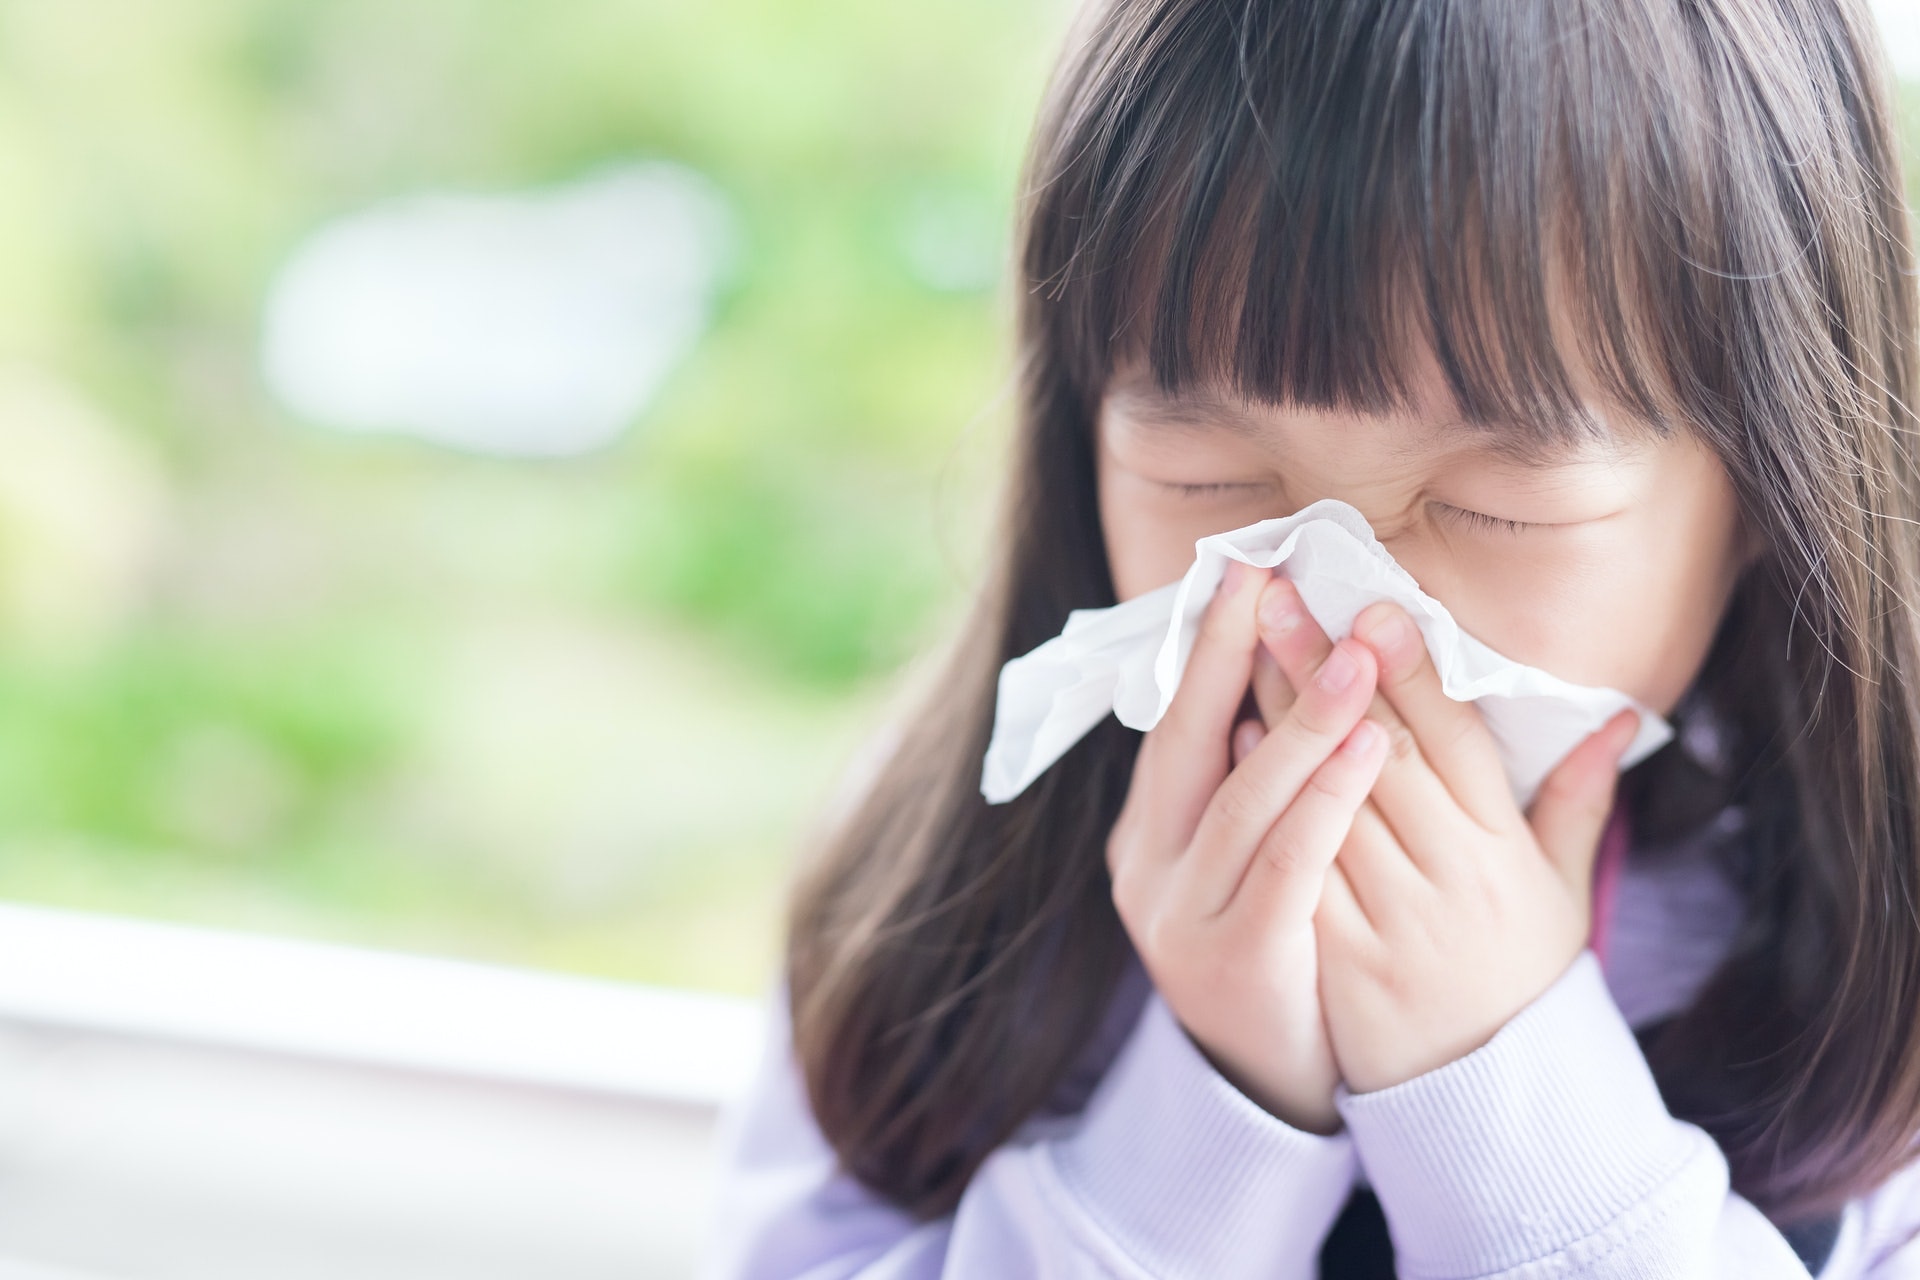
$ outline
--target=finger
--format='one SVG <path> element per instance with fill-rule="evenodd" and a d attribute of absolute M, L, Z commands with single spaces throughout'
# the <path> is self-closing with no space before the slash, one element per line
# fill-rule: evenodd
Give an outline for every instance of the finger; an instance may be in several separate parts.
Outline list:
<path fill-rule="evenodd" d="M 1306 685 L 1288 713 L 1226 778 L 1205 807 L 1185 857 L 1179 862 L 1178 888 L 1188 912 L 1204 916 L 1216 914 L 1229 901 L 1263 838 L 1300 794 L 1303 787 L 1354 728 L 1372 694 L 1373 660 L 1365 647 L 1349 640 L 1336 648 Z"/>
<path fill-rule="evenodd" d="M 1382 928 L 1394 917 L 1396 907 L 1403 908 L 1431 889 L 1430 882 L 1411 859 L 1372 799 L 1361 806 L 1337 856 L 1352 890 L 1369 919 Z"/>
<path fill-rule="evenodd" d="M 1326 869 L 1321 888 L 1321 897 L 1314 916 L 1315 928 L 1323 956 L 1330 941 L 1350 942 L 1361 939 L 1370 940 L 1377 936 L 1370 921 L 1355 892 L 1349 875 L 1337 857 Z"/>
<path fill-rule="evenodd" d="M 1512 827 L 1519 817 L 1493 738 L 1475 705 L 1448 697 L 1421 633 L 1403 608 L 1390 601 L 1378 601 L 1364 609 L 1355 619 L 1354 633 L 1377 654 L 1381 669 L 1381 693 L 1409 729 L 1423 759 L 1460 808 L 1486 829 L 1497 831 Z"/>
<path fill-rule="evenodd" d="M 1598 845 L 1617 796 L 1618 762 L 1633 739 L 1639 723 L 1636 711 L 1624 709 L 1572 750 L 1541 783 L 1528 810 L 1527 819 L 1540 846 L 1571 888 L 1584 895 L 1590 887 Z"/>
<path fill-rule="evenodd" d="M 1308 612 L 1296 585 L 1289 579 L 1271 574 L 1271 580 L 1263 585 L 1258 607 L 1257 622 L 1262 643 L 1276 660 L 1291 689 L 1297 689 L 1332 649 L 1333 642 Z"/>
<path fill-rule="evenodd" d="M 1262 722 L 1254 719 L 1246 719 L 1236 725 L 1233 736 L 1232 762 L 1236 768 L 1257 745 L 1267 732 Z"/>
<path fill-rule="evenodd" d="M 1236 560 L 1228 562 L 1223 579 L 1204 612 L 1179 683 L 1163 717 L 1142 739 L 1129 799 L 1137 803 L 1144 844 L 1163 860 L 1172 860 L 1185 847 L 1203 811 L 1231 768 L 1229 735 L 1250 680 L 1257 629 L 1253 614 L 1260 587 L 1270 573 Z"/>
<path fill-rule="evenodd" d="M 1363 718 L 1344 736 L 1336 750 L 1313 771 L 1295 798 L 1261 840 L 1238 883 L 1220 909 L 1233 912 L 1255 929 L 1267 929 L 1277 922 L 1308 922 L 1319 900 L 1324 872 L 1339 850 L 1385 755 L 1385 734 Z"/>
<path fill-rule="evenodd" d="M 1255 647 L 1253 667 L 1253 690 L 1256 704 L 1261 714 L 1263 724 L 1269 726 L 1279 723 L 1295 701 L 1294 689 L 1265 643 Z"/>
<path fill-rule="evenodd" d="M 1376 691 L 1366 714 L 1388 733 L 1388 755 L 1373 789 L 1373 803 L 1394 830 L 1402 836 L 1401 845 L 1430 879 L 1443 879 L 1453 851 L 1451 842 L 1417 839 L 1424 826 L 1431 827 L 1433 817 L 1459 806 L 1422 756 L 1414 735 L 1396 710 Z M 1286 678 L 1296 687 L 1309 676 L 1332 646 L 1325 633 L 1308 614 L 1292 581 L 1276 577 L 1262 592 L 1260 620 L 1263 647 L 1271 652 Z"/>

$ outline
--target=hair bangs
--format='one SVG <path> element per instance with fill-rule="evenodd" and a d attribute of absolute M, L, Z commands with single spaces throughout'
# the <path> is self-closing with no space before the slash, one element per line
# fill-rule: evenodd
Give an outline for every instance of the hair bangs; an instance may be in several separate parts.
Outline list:
<path fill-rule="evenodd" d="M 1037 174 L 1028 282 L 1048 299 L 1047 323 L 1084 404 L 1094 405 L 1117 367 L 1140 363 L 1169 395 L 1197 383 L 1270 405 L 1380 414 L 1417 408 L 1424 385 L 1460 424 L 1523 435 L 1548 448 L 1606 428 L 1628 436 L 1714 411 L 1699 394 L 1725 374 L 1679 363 L 1716 343 L 1674 330 L 1711 324 L 1716 252 L 1710 204 L 1675 153 L 1697 144 L 1670 135 L 1657 94 L 1680 120 L 1701 114 L 1673 97 L 1689 85 L 1683 59 L 1656 76 L 1619 45 L 1619 18 L 1595 24 L 1581 4 L 1188 5 L 1159 6 L 1154 25 L 1111 23 L 1091 36 L 1125 67 L 1067 97 L 1054 171 Z M 1635 47 L 1685 41 L 1685 32 L 1650 33 Z"/>

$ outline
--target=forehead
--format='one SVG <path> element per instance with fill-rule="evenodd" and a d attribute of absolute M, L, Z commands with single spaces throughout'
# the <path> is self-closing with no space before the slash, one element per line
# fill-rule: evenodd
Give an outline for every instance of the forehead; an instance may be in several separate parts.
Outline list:
<path fill-rule="evenodd" d="M 1390 451 L 1404 457 L 1465 451 L 1528 469 L 1620 458 L 1643 450 L 1658 432 L 1654 425 L 1584 404 L 1579 414 L 1547 421 L 1468 420 L 1449 404 L 1429 401 L 1374 419 L 1393 427 L 1386 435 Z M 1333 412 L 1323 408 L 1257 403 L 1215 386 L 1193 385 L 1169 391 L 1159 388 L 1144 370 L 1136 368 L 1117 372 L 1107 388 L 1102 410 L 1117 415 L 1128 428 L 1150 438 L 1193 439 L 1223 435 L 1276 446 L 1286 442 L 1288 420 L 1301 414 Z"/>

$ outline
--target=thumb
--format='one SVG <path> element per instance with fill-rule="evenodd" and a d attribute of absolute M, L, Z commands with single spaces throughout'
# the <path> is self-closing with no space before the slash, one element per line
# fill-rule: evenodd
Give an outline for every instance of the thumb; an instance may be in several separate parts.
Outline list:
<path fill-rule="evenodd" d="M 1543 781 L 1526 815 L 1539 845 L 1570 886 L 1584 896 L 1589 890 L 1600 839 L 1614 802 L 1618 778 L 1618 762 L 1638 730 L 1638 712 L 1625 708 L 1571 751 Z"/>

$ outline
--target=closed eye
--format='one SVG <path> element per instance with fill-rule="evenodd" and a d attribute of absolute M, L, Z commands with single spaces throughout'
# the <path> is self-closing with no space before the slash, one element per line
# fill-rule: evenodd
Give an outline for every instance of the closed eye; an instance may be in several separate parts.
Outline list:
<path fill-rule="evenodd" d="M 1517 534 L 1527 530 L 1554 527 L 1536 522 L 1522 522 L 1487 515 L 1483 513 L 1441 503 L 1437 505 L 1459 522 L 1488 531 Z M 1240 482 L 1186 483 L 1159 481 L 1160 486 L 1185 496 L 1202 497 L 1238 490 L 1263 488 L 1259 483 Z"/>
<path fill-rule="evenodd" d="M 1186 483 L 1160 481 L 1161 486 L 1186 496 L 1204 496 L 1233 490 L 1259 488 L 1258 484 L 1246 482 L 1227 482 L 1194 484 Z"/>
<path fill-rule="evenodd" d="M 1528 529 L 1546 527 L 1538 524 L 1499 518 L 1445 504 L 1438 504 L 1454 519 L 1466 524 L 1488 530 L 1516 534 Z"/>

